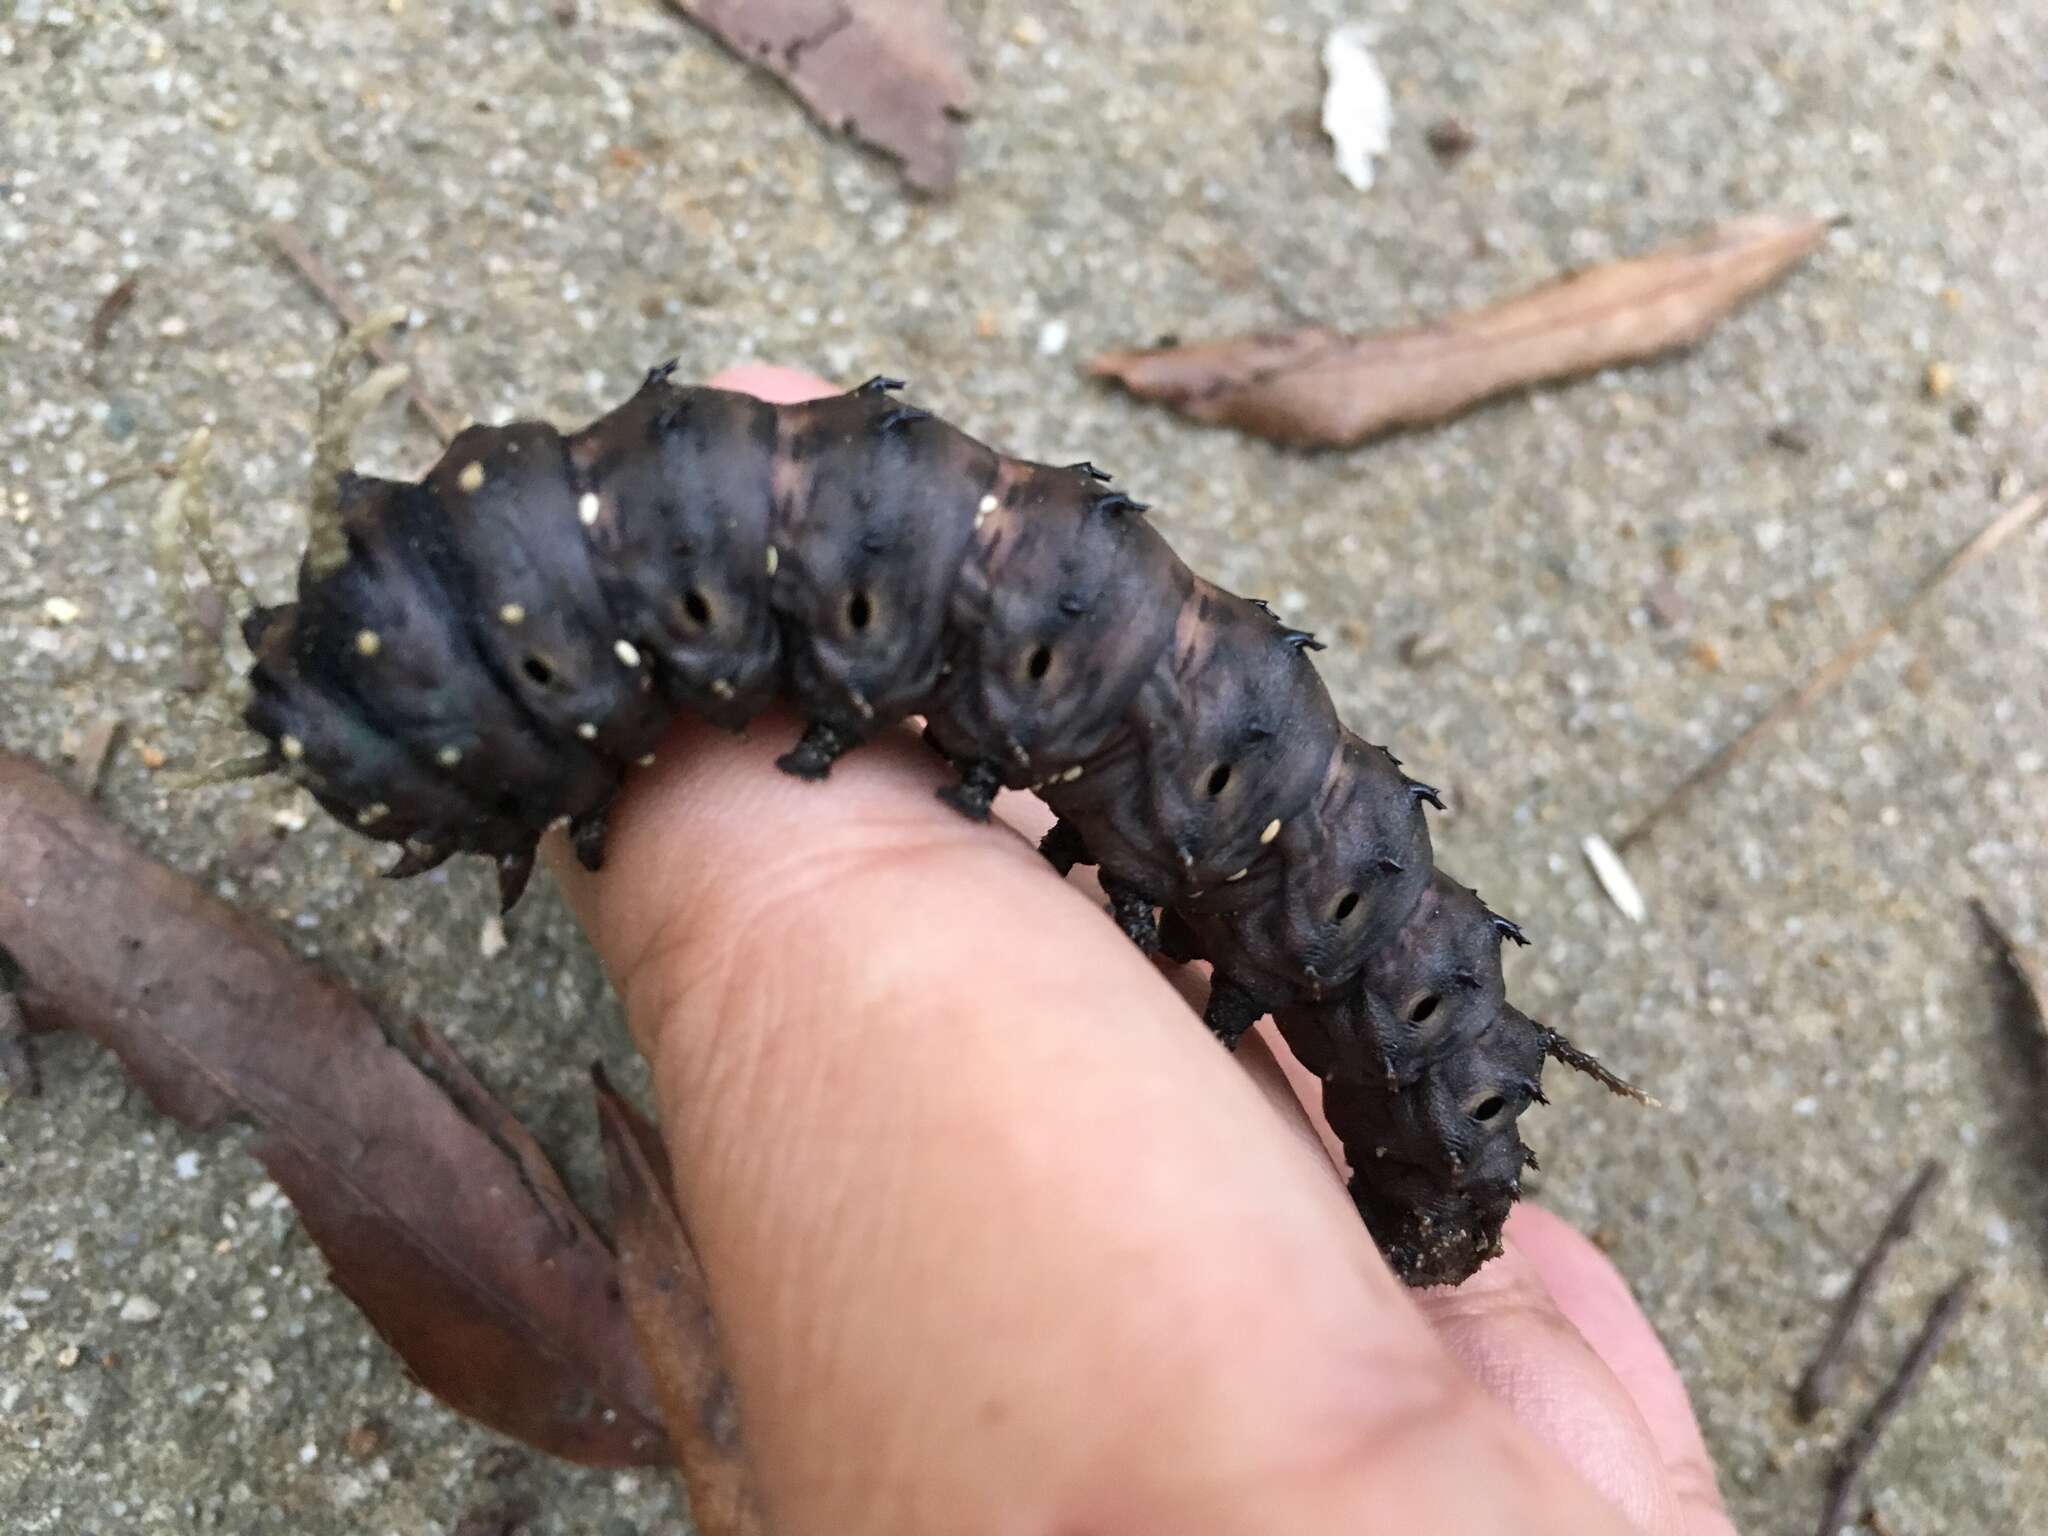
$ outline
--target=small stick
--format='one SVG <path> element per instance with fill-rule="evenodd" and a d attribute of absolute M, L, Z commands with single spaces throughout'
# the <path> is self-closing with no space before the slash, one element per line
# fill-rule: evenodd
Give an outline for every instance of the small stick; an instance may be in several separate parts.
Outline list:
<path fill-rule="evenodd" d="M 264 227 L 263 237 L 350 331 L 362 326 L 365 315 L 296 230 L 288 224 L 276 223 Z M 404 388 L 408 403 L 444 443 L 462 429 L 463 421 L 436 405 L 415 380 L 409 379 Z M 370 355 L 379 363 L 388 367 L 396 362 L 396 353 L 381 336 L 369 344 Z"/>
<path fill-rule="evenodd" d="M 1820 1536 L 1833 1536 L 1838 1531 L 1864 1467 L 1889 1423 L 1927 1374 L 1944 1341 L 1968 1303 L 1978 1278 L 1974 1271 L 1965 1270 L 1935 1302 L 1896 1373 L 1837 1452 L 1826 1504 L 1818 1530 Z"/>
<path fill-rule="evenodd" d="M 131 273 L 106 295 L 95 309 L 88 325 L 86 349 L 89 356 L 95 359 L 108 343 L 114 324 L 133 304 L 138 294 L 142 273 L 138 271 Z"/>
<path fill-rule="evenodd" d="M 1824 697 L 1950 579 L 1990 553 L 2048 509 L 2048 492 L 2035 492 L 1998 515 L 1921 582 L 1899 606 L 1827 660 L 1804 684 L 1778 701 L 1764 715 L 1682 781 L 1613 844 L 1620 853 L 1643 841 L 1658 824 L 1685 806 L 1696 793 L 1720 780 L 1760 741 L 1786 721 L 1802 713 Z"/>
<path fill-rule="evenodd" d="M 1834 1398 L 1839 1382 L 1848 1339 L 1870 1296 L 1876 1280 L 1893 1249 L 1908 1236 L 1923 1199 L 1944 1178 L 1945 1168 L 1936 1160 L 1926 1161 L 1896 1202 L 1838 1304 L 1823 1343 L 1801 1379 L 1794 1395 L 1795 1412 L 1803 1422 L 1811 1419 Z"/>

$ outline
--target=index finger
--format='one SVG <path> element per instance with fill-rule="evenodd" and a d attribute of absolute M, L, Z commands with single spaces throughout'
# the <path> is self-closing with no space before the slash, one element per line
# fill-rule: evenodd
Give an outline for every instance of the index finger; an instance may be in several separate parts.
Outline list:
<path fill-rule="evenodd" d="M 1597 1532 L 1622 1529 L 1616 1517 L 1518 1429 L 1444 1354 L 1377 1256 L 1326 1162 L 1290 1132 L 1137 950 L 1016 838 L 966 822 L 934 799 L 935 765 L 899 732 L 846 758 L 824 788 L 792 781 L 771 766 L 792 727 L 771 717 L 742 741 L 685 725 L 618 805 L 606 871 L 565 878 L 650 1058 L 682 1203 L 709 1277 L 769 1507 L 790 1531 L 1136 1530 L 1337 1532 L 1369 1520 L 1391 1528 Z"/>

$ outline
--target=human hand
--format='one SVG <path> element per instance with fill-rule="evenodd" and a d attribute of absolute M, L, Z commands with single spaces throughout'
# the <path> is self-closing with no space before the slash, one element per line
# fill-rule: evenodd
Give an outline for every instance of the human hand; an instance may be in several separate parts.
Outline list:
<path fill-rule="evenodd" d="M 1217 1047 L 1167 975 L 1132 947 L 1078 881 L 1061 881 L 1022 837 L 969 823 L 934 798 L 942 766 L 903 732 L 851 753 L 820 789 L 774 770 L 795 724 L 772 716 L 743 740 L 684 723 L 614 808 L 606 870 L 592 877 L 555 849 L 555 866 L 622 995 L 635 1039 L 649 1060 L 680 1202 L 707 1273 L 762 1494 L 780 1531 L 903 1536 L 1290 1533 L 1732 1536 L 1685 1391 L 1655 1334 L 1606 1259 L 1552 1215 L 1524 1206 L 1507 1225 L 1507 1253 L 1454 1292 L 1409 1292 L 1381 1262 L 1299 1097 L 1258 1036 L 1234 1060 Z M 752 366 L 712 381 L 783 402 L 834 392 L 809 376 Z M 998 807 L 1021 821 L 1039 808 L 1009 795 Z"/>

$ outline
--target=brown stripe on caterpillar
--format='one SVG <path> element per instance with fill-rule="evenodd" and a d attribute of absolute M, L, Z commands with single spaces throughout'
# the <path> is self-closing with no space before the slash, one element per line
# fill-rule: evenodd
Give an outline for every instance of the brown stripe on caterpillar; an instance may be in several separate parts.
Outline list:
<path fill-rule="evenodd" d="M 789 407 L 676 382 L 663 366 L 623 405 L 569 436 L 536 421 L 467 429 L 417 484 L 347 478 L 321 497 L 296 602 L 252 614 L 252 726 L 270 742 L 270 758 L 363 834 L 401 845 L 400 874 L 467 850 L 497 859 L 506 903 L 517 897 L 542 829 L 565 820 L 585 861 L 601 861 L 605 810 L 670 713 L 685 709 L 736 729 L 782 698 L 807 722 L 785 769 L 822 779 L 837 756 L 913 714 L 960 777 L 944 798 L 979 819 L 1000 787 L 1036 789 L 1059 815 L 1045 852 L 1058 868 L 1097 864 L 1117 918 L 1134 939 L 1213 966 L 1209 1025 L 1227 1045 L 1269 1011 L 1301 1060 L 1322 1078 L 1360 1212 L 1398 1271 L 1415 1284 L 1456 1281 L 1493 1253 L 1529 1155 L 1517 1132 L 1547 1056 L 1602 1075 L 1605 1071 L 1506 1004 L 1499 950 L 1520 932 L 1434 868 L 1423 807 L 1441 799 L 1340 723 L 1310 658 L 1314 637 L 1189 572 L 1134 500 L 1089 463 L 1055 467 L 1003 456 L 901 399 L 893 379 Z"/>

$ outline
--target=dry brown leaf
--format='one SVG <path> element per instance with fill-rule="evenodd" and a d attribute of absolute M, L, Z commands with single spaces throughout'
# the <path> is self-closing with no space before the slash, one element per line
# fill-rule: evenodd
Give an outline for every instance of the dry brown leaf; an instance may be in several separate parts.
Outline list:
<path fill-rule="evenodd" d="M 922 191 L 945 194 L 955 185 L 962 151 L 960 122 L 971 98 L 971 84 L 959 55 L 943 0 L 664 0 L 670 9 L 707 31 L 737 55 L 776 76 L 828 128 L 860 138 L 900 160 L 907 179 Z"/>
<path fill-rule="evenodd" d="M 1225 425 L 1297 447 L 1352 446 L 1389 431 L 1439 422 L 1504 392 L 1650 358 L 1695 342 L 1725 315 L 1799 262 L 1820 242 L 1827 225 L 1811 216 L 1760 214 L 1731 220 L 1692 240 L 1636 258 L 1585 269 L 1484 308 L 1403 329 L 1357 337 L 1318 327 L 1163 348 L 1109 352 L 1094 359 L 1090 371 L 1203 422 Z"/>
<path fill-rule="evenodd" d="M 136 851 L 87 803 L 33 763 L 0 753 L 0 943 L 19 966 L 21 1001 L 35 1023 L 79 1029 L 111 1049 L 158 1108 L 196 1130 L 240 1119 L 256 1128 L 249 1148 L 293 1203 L 336 1280 L 427 1388 L 459 1411 L 554 1455 L 595 1465 L 651 1465 L 670 1459 L 657 1402 L 618 1292 L 618 1264 L 530 1137 L 433 1035 L 423 1037 L 463 1108 L 390 1043 L 361 999 L 336 979 L 295 958 L 275 935 Z"/>
<path fill-rule="evenodd" d="M 668 1160 L 656 1128 L 614 1090 L 599 1069 L 594 1075 L 600 1131 L 605 1151 L 622 1285 L 642 1352 L 652 1372 L 689 1497 L 691 1518 L 702 1536 L 758 1536 L 766 1529 L 742 1445 L 732 1382 L 724 1366 L 705 1277 L 675 1205 Z"/>

